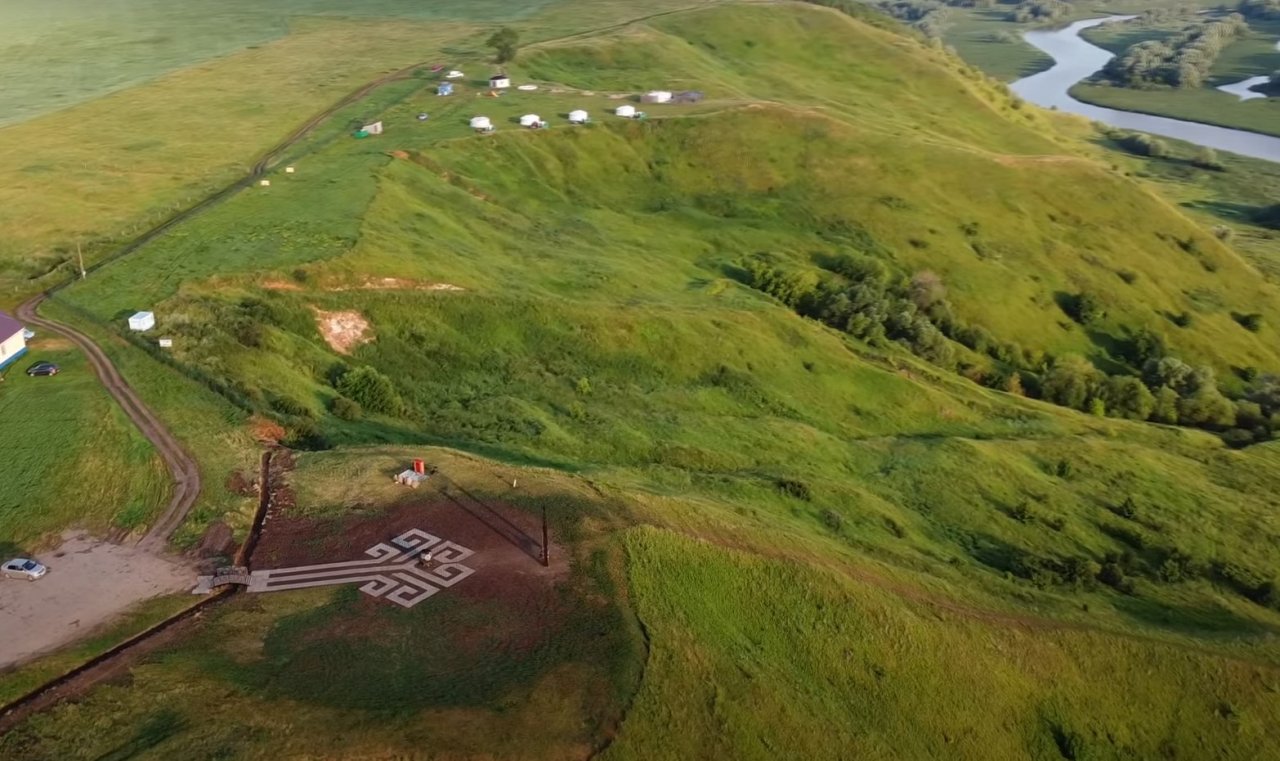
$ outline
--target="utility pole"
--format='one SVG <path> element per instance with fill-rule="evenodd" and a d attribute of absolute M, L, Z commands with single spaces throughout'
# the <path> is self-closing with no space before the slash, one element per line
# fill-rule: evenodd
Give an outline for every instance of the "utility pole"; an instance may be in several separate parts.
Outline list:
<path fill-rule="evenodd" d="M 84 264 L 80 241 L 77 239 L 77 253 L 81 279 L 85 279 L 87 275 Z"/>

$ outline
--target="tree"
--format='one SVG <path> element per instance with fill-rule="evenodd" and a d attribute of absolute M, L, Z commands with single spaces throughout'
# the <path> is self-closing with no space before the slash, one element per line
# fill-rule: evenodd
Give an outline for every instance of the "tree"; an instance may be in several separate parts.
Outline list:
<path fill-rule="evenodd" d="M 1113 376 L 1107 379 L 1103 392 L 1107 410 L 1112 416 L 1135 420 L 1145 420 L 1150 417 L 1156 405 L 1155 397 L 1138 378 L 1131 376 Z"/>
<path fill-rule="evenodd" d="M 1192 159 L 1192 164 L 1201 168 L 1215 170 L 1221 170 L 1224 166 L 1213 149 L 1208 147 L 1201 147 Z"/>
<path fill-rule="evenodd" d="M 922 310 L 927 310 L 932 306 L 945 298 L 946 290 L 940 276 L 928 269 L 915 274 L 912 278 L 909 287 L 909 294 L 912 301 Z"/>
<path fill-rule="evenodd" d="M 514 60 L 518 49 L 519 35 L 515 30 L 509 27 L 502 27 L 489 37 L 485 44 L 495 50 L 495 62 L 500 64 Z"/>
<path fill-rule="evenodd" d="M 337 383 L 337 390 L 349 399 L 353 400 L 364 408 L 377 413 L 396 415 L 403 411 L 403 403 L 391 380 L 386 376 L 371 367 L 359 367 L 344 374 Z"/>
<path fill-rule="evenodd" d="M 1236 412 L 1235 405 L 1218 391 L 1216 387 L 1211 385 L 1199 388 L 1189 396 L 1183 397 L 1178 404 L 1179 420 L 1185 425 L 1189 425 L 1216 428 L 1230 428 L 1235 424 Z"/>
<path fill-rule="evenodd" d="M 1168 386 L 1160 386 L 1154 394 L 1154 403 L 1152 411 L 1149 417 L 1153 421 L 1172 425 L 1178 423 L 1178 394 Z"/>
<path fill-rule="evenodd" d="M 1057 404 L 1079 410 L 1087 410 L 1089 400 L 1097 395 L 1103 376 L 1097 369 L 1084 358 L 1078 355 L 1068 354 L 1056 359 L 1052 368 L 1045 376 L 1042 386 L 1043 398 Z"/>

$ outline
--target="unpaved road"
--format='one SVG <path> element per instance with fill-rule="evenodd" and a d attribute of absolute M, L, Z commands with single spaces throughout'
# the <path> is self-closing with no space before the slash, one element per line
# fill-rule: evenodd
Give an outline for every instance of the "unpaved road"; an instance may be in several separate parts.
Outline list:
<path fill-rule="evenodd" d="M 84 533 L 68 532 L 59 548 L 35 555 L 37 560 L 49 567 L 49 574 L 33 582 L 0 578 L 0 668 L 23 661 L 83 637 L 138 602 L 163 594 L 190 590 L 194 570 L 182 563 L 138 546 L 114 544 L 96 539 Z"/>
<path fill-rule="evenodd" d="M 69 339 L 86 355 L 94 372 L 109 394 L 113 397 L 144 436 L 153 444 L 168 468 L 174 481 L 174 489 L 169 504 L 139 543 L 141 549 L 162 551 L 170 535 L 177 529 L 198 497 L 201 486 L 199 468 L 194 460 L 126 382 L 101 349 L 86 335 L 71 327 L 39 316 L 36 310 L 45 297 L 39 295 L 22 304 L 17 311 L 18 319 L 30 326 L 39 327 Z"/>

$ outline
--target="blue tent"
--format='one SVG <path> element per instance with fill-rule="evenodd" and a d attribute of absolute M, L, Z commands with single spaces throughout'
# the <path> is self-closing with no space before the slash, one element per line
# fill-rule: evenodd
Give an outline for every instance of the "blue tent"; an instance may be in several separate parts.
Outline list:
<path fill-rule="evenodd" d="M 448 96 L 453 94 L 453 84 L 448 82 L 443 82 L 438 85 L 437 90 L 437 96 Z"/>

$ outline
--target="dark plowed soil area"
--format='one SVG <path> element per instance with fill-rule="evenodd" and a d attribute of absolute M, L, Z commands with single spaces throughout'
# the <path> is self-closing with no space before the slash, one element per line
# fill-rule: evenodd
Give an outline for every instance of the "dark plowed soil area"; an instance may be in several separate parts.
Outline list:
<path fill-rule="evenodd" d="M 475 498 L 452 485 L 439 489 L 423 490 L 422 500 L 393 506 L 376 513 L 360 511 L 344 517 L 317 520 L 297 516 L 291 495 L 282 494 L 272 507 L 253 557 L 254 569 L 268 569 L 365 559 L 365 551 L 377 543 L 387 542 L 405 531 L 417 528 L 471 549 L 476 553 L 464 563 L 478 572 L 450 591 L 468 597 L 516 597 L 549 587 L 567 575 L 568 557 L 552 542 L 549 568 L 542 565 L 542 531 L 540 517 L 492 500 Z"/>

